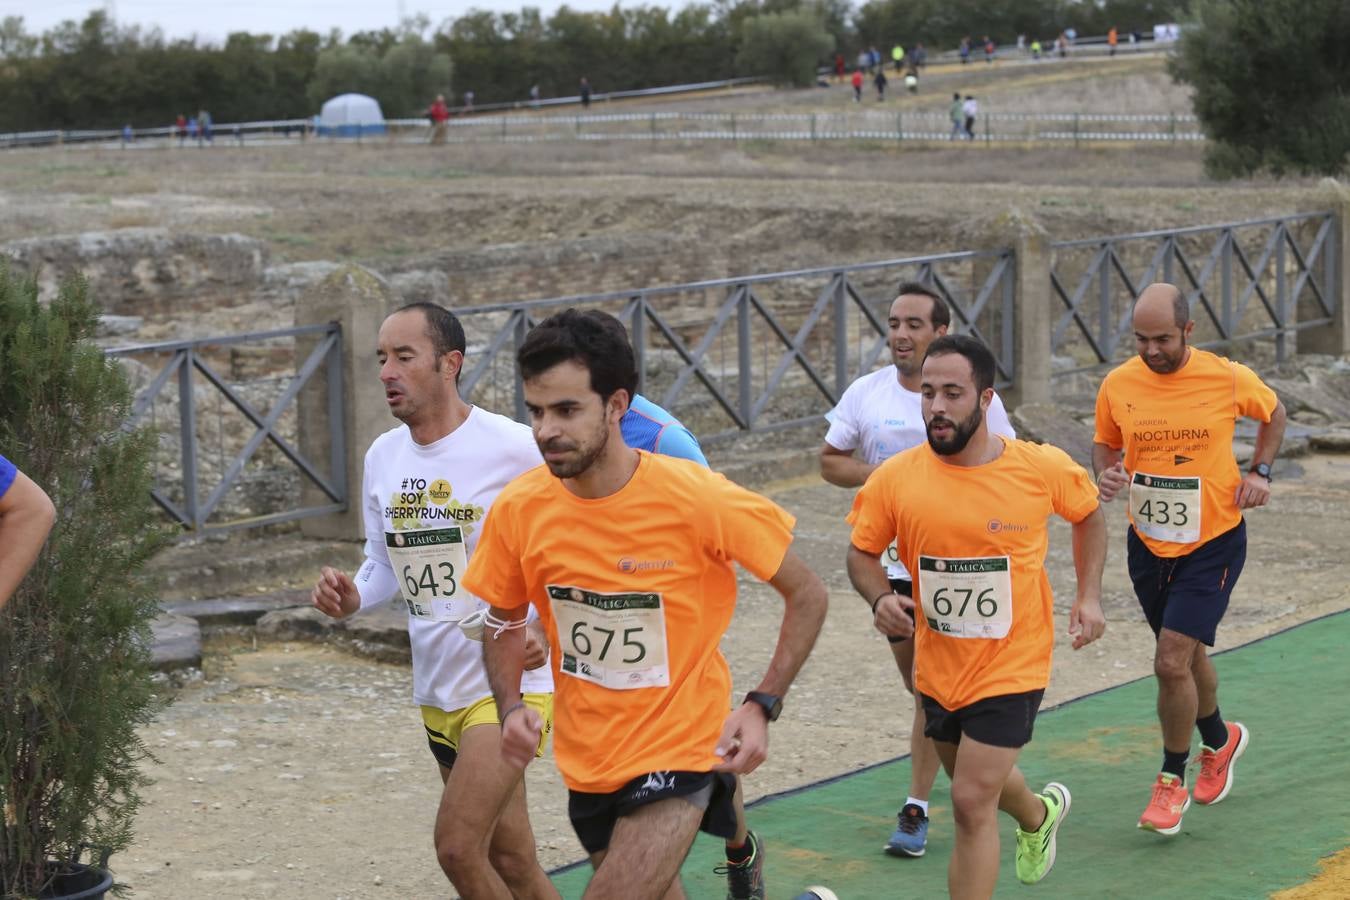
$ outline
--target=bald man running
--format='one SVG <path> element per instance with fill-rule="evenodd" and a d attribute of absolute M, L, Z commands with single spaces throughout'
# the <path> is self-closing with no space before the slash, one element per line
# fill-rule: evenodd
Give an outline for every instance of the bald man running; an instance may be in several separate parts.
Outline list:
<path fill-rule="evenodd" d="M 1193 726 L 1199 730 L 1202 746 L 1193 799 L 1205 805 L 1221 802 L 1233 786 L 1235 763 L 1248 746 L 1249 730 L 1239 722 L 1225 722 L 1219 712 L 1216 671 L 1207 654 L 1246 559 L 1246 533 L 1242 510 L 1266 505 L 1270 496 L 1270 469 L 1282 440 L 1287 415 L 1275 393 L 1248 367 L 1188 345 L 1194 327 L 1186 297 L 1172 284 L 1149 285 L 1135 303 L 1133 325 L 1138 355 L 1109 373 L 1099 391 L 1096 407 L 1093 461 L 1103 502 L 1126 492 L 1129 504 L 1128 565 L 1136 594 L 1156 638 L 1155 667 L 1164 750 L 1163 764 L 1138 827 L 1167 835 L 1177 834 L 1191 799 L 1184 780 Z M 1244 416 L 1261 422 L 1249 471 L 1241 472 L 1233 456 L 1232 441 L 1237 419 Z"/>

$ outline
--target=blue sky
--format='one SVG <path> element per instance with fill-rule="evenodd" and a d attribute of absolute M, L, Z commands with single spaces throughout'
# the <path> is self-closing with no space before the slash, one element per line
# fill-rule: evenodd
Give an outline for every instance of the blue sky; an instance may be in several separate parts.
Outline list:
<path fill-rule="evenodd" d="M 0 0 L 0 17 L 22 16 L 28 32 L 41 32 L 66 19 L 82 20 L 92 9 L 109 9 L 123 25 L 157 26 L 170 38 L 194 36 L 218 44 L 232 31 L 280 34 L 303 27 L 325 33 L 336 26 L 344 33 L 395 26 L 402 15 L 425 13 L 435 26 L 474 7 L 499 11 L 515 11 L 526 5 L 526 0 L 452 0 L 443 3 L 426 0 L 211 0 L 192 2 L 177 0 L 41 0 Z M 567 5 L 577 10 L 610 9 L 614 0 L 568 0 Z M 546 15 L 562 4 L 559 0 L 538 0 L 530 4 L 540 7 Z"/>

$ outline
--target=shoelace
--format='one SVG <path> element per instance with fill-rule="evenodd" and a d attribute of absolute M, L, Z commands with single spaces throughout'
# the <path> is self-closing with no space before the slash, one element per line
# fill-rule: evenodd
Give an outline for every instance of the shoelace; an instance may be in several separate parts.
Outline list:
<path fill-rule="evenodd" d="M 1219 766 L 1219 754 L 1206 749 L 1202 751 L 1200 759 L 1201 777 L 1214 777 L 1217 773 Z"/>
<path fill-rule="evenodd" d="M 920 830 L 923 824 L 921 814 L 916 811 L 915 813 L 910 813 L 908 808 L 899 815 L 898 827 L 901 832 L 908 834 L 917 834 Z"/>
<path fill-rule="evenodd" d="M 741 863 L 733 863 L 729 861 L 724 865 L 714 867 L 714 874 L 728 876 L 729 887 L 733 896 L 743 895 L 748 896 L 752 893 L 753 887 L 752 883 L 755 864 L 758 856 L 757 846 L 751 856 L 745 861 Z"/>
<path fill-rule="evenodd" d="M 1164 796 L 1175 788 L 1179 782 L 1173 781 L 1159 780 L 1155 785 L 1152 797 L 1152 803 L 1160 806 L 1164 806 Z"/>

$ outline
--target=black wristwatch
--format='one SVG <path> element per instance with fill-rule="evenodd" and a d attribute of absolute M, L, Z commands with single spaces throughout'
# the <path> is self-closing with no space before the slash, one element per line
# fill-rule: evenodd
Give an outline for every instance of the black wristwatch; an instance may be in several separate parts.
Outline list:
<path fill-rule="evenodd" d="M 1269 464 L 1263 462 L 1255 464 L 1249 471 L 1258 475 L 1264 478 L 1269 482 L 1271 481 L 1271 468 Z"/>
<path fill-rule="evenodd" d="M 752 702 L 760 706 L 764 712 L 768 722 L 773 722 L 778 719 L 782 709 L 782 701 L 780 697 L 767 693 L 756 691 L 750 691 L 745 698 L 744 703 Z"/>

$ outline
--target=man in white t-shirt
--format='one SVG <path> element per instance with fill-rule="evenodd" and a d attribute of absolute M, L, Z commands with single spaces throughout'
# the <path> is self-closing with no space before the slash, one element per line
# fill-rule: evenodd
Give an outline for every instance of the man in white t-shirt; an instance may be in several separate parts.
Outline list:
<path fill-rule="evenodd" d="M 927 434 L 922 412 L 920 388 L 922 364 L 930 342 L 948 331 L 952 315 L 945 301 L 931 289 L 917 282 L 902 283 L 889 311 L 887 340 L 894 364 L 859 378 L 847 388 L 835 408 L 825 415 L 830 424 L 820 456 L 821 476 L 832 484 L 853 489 L 862 485 L 874 469 L 893 455 L 926 442 Z M 899 814 L 897 827 L 884 849 L 891 855 L 917 857 L 925 853 L 928 823 L 928 801 L 940 764 L 932 740 L 925 736 L 926 721 L 921 703 L 916 702 L 911 737 L 911 777 L 909 794 Z M 886 636 L 908 692 L 913 695 L 914 639 Z M 893 591 L 912 597 L 912 578 L 900 562 L 893 542 L 882 557 Z M 1001 399 L 995 394 L 985 419 L 990 432 L 1015 437 Z"/>
<path fill-rule="evenodd" d="M 400 596 L 408 609 L 415 698 L 444 786 L 435 827 L 435 845 L 441 866 L 461 896 L 478 898 L 554 898 L 558 896 L 537 860 L 520 771 L 501 761 L 499 717 L 482 660 L 482 645 L 466 628 L 487 605 L 461 588 L 463 574 L 478 542 L 486 513 L 506 483 L 543 462 L 529 427 L 466 403 L 457 392 L 466 343 L 463 327 L 452 313 L 433 303 L 413 303 L 388 316 L 380 328 L 378 348 L 379 372 L 391 413 L 404 424 L 376 438 L 366 454 L 362 490 L 367 559 L 354 578 L 326 566 L 313 592 L 313 605 L 330 616 L 341 617 Z M 521 685 L 522 701 L 537 711 L 546 724 L 536 751 L 541 755 L 552 718 L 552 674 L 547 662 L 547 641 L 537 622 L 527 625 L 527 668 Z"/>

